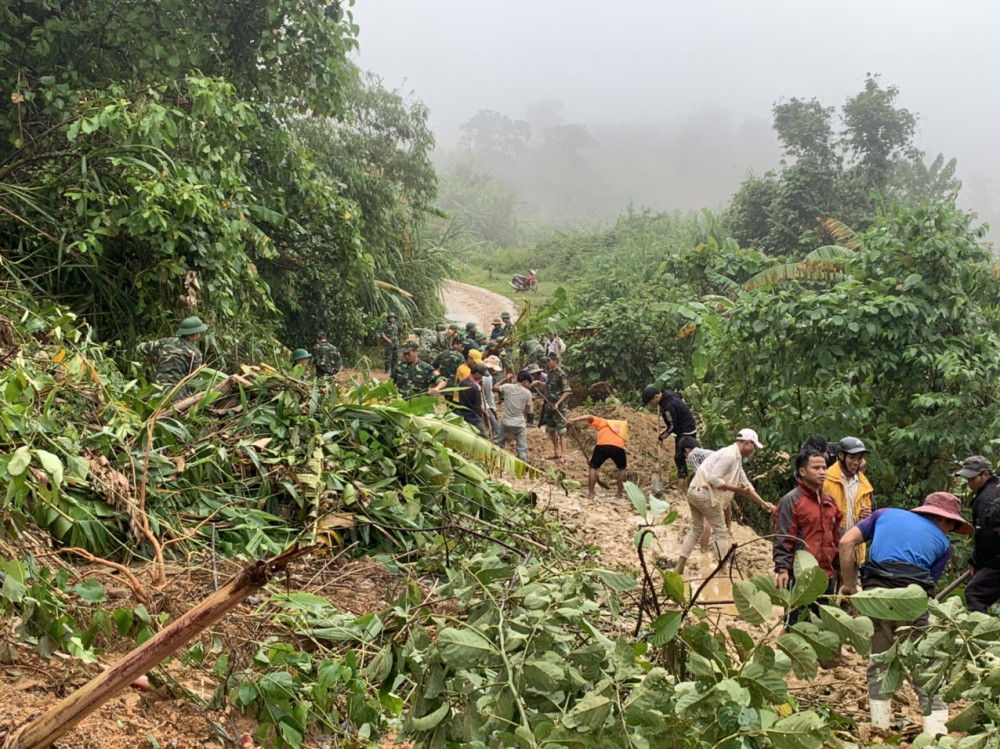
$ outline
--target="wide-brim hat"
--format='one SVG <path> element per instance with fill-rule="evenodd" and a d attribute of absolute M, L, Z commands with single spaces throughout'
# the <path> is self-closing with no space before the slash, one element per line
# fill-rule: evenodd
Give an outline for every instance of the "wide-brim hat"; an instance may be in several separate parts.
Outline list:
<path fill-rule="evenodd" d="M 499 326 L 503 324 L 502 320 L 500 318 L 496 318 L 492 320 L 492 325 Z"/>
<path fill-rule="evenodd" d="M 973 526 L 960 515 L 961 502 L 954 494 L 939 491 L 927 495 L 922 506 L 912 509 L 912 512 L 923 515 L 939 517 L 959 522 L 960 526 L 954 532 L 964 535 L 971 535 L 974 531 Z"/>
<path fill-rule="evenodd" d="M 496 355 L 490 355 L 483 360 L 483 364 L 488 368 L 494 372 L 500 372 L 503 368 L 501 361 Z"/>
<path fill-rule="evenodd" d="M 191 316 L 184 319 L 181 323 L 175 335 L 180 336 L 192 335 L 204 332 L 208 330 L 208 326 L 197 316 Z"/>

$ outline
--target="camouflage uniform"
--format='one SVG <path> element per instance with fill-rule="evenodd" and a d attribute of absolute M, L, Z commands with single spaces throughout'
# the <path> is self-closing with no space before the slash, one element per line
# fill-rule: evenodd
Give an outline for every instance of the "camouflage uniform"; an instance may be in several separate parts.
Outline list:
<path fill-rule="evenodd" d="M 392 371 L 392 378 L 401 395 L 406 399 L 416 395 L 425 394 L 429 388 L 436 384 L 440 379 L 435 373 L 434 368 L 429 364 L 418 359 L 413 365 L 403 361 L 399 362 Z"/>
<path fill-rule="evenodd" d="M 546 356 L 545 348 L 536 340 L 530 339 L 525 341 L 521 344 L 520 351 L 526 365 L 535 364 L 544 365 Z"/>
<path fill-rule="evenodd" d="M 568 403 L 564 400 L 557 410 L 554 405 L 564 394 L 570 391 L 568 380 L 568 374 L 560 367 L 556 368 L 548 370 L 545 395 L 545 413 L 543 422 L 548 431 L 554 431 L 561 434 L 566 432 L 566 419 L 568 411 Z"/>
<path fill-rule="evenodd" d="M 319 377 L 329 377 L 338 373 L 342 368 L 342 358 L 338 348 L 332 344 L 325 340 L 315 344 L 313 348 L 312 353 L 317 375 Z"/>
<path fill-rule="evenodd" d="M 383 339 L 383 344 L 385 355 L 385 371 L 394 372 L 393 368 L 397 362 L 399 357 L 399 349 L 400 327 L 396 322 L 391 322 L 387 321 L 381 328 L 381 335 L 389 339 L 391 343 L 387 344 Z"/>
<path fill-rule="evenodd" d="M 195 342 L 183 337 L 171 337 L 143 343 L 137 348 L 140 353 L 155 360 L 156 373 L 154 379 L 157 384 L 164 385 L 174 385 L 199 367 L 202 362 L 202 355 Z M 186 386 L 177 392 L 177 397 L 182 397 L 188 393 Z"/>
<path fill-rule="evenodd" d="M 439 372 L 440 376 L 448 382 L 454 381 L 455 375 L 459 366 L 465 362 L 465 357 L 459 352 L 453 349 L 449 349 L 439 354 L 435 359 L 432 366 Z"/>

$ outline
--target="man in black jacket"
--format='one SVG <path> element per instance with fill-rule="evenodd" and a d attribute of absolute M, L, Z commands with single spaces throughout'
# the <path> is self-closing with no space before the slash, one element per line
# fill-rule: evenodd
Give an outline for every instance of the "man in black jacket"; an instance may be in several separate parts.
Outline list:
<path fill-rule="evenodd" d="M 991 462 L 981 455 L 974 455 L 965 459 L 960 470 L 955 475 L 964 478 L 973 494 L 971 505 L 972 521 L 975 530 L 973 554 L 968 563 L 974 574 L 966 588 L 966 599 L 969 610 L 986 613 L 989 607 L 1000 598 L 1000 537 L 992 526 L 992 519 L 1000 508 L 1000 478 L 994 474 Z M 985 522 L 988 516 L 991 522 Z"/>
<path fill-rule="evenodd" d="M 661 392 L 652 384 L 642 390 L 642 399 L 645 406 L 658 406 L 666 428 L 658 437 L 661 442 L 672 433 L 675 439 L 674 448 L 674 460 L 677 470 L 679 488 L 682 492 L 687 489 L 688 469 L 684 451 L 678 444 L 681 438 L 687 436 L 696 438 L 697 427 L 691 410 L 678 392 L 665 388 Z"/>

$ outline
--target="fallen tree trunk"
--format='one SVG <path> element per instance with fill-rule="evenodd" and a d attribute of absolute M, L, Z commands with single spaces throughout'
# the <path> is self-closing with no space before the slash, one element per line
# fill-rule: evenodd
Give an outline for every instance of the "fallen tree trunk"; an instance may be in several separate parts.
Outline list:
<path fill-rule="evenodd" d="M 302 549 L 294 547 L 271 559 L 256 562 L 245 568 L 221 588 L 143 644 L 132 651 L 114 666 L 103 672 L 68 697 L 49 709 L 34 721 L 23 725 L 12 732 L 3 743 L 3 749 L 45 749 L 132 682 L 220 619 L 248 596 L 265 585 L 273 574 L 283 569 L 292 561 L 311 552 L 314 547 Z"/>

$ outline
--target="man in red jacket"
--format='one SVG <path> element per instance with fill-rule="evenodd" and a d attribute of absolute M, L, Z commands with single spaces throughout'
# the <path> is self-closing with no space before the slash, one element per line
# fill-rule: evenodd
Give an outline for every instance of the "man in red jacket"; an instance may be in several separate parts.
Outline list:
<path fill-rule="evenodd" d="M 793 564 L 795 552 L 801 548 L 813 555 L 830 580 L 830 593 L 833 593 L 834 565 L 839 555 L 841 513 L 833 499 L 822 490 L 827 470 L 825 456 L 812 449 L 805 449 L 796 456 L 795 464 L 797 487 L 779 500 L 775 526 L 775 538 L 773 544 L 773 557 L 775 573 L 775 585 L 780 589 L 788 588 L 793 581 Z"/>

